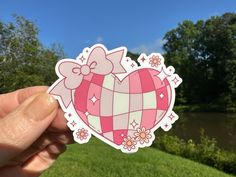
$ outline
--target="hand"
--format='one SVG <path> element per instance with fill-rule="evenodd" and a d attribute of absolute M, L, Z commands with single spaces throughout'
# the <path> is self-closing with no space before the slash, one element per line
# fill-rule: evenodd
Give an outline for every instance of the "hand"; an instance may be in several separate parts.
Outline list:
<path fill-rule="evenodd" d="M 59 108 L 56 100 L 48 94 L 46 93 L 47 87 L 41 86 L 36 87 L 32 87 L 20 90 L 7 94 L 0 95 L 0 176 L 9 177 L 17 176 L 18 177 L 35 177 L 40 175 L 44 171 L 49 168 L 60 154 L 64 152 L 66 147 L 65 145 L 73 142 L 73 138 L 66 125 L 66 120 L 63 115 L 64 115 L 63 111 Z"/>

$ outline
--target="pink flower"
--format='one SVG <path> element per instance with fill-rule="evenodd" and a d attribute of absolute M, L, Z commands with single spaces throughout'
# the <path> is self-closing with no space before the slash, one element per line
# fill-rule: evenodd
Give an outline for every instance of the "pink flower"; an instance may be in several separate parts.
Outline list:
<path fill-rule="evenodd" d="M 130 137 L 129 135 L 126 139 L 125 137 L 124 140 L 122 144 L 123 144 L 123 148 L 129 150 L 127 151 L 131 151 L 131 149 L 135 149 L 135 146 L 137 143 L 135 139 Z"/>
<path fill-rule="evenodd" d="M 152 67 L 156 67 L 161 64 L 161 59 L 158 57 L 160 56 L 154 55 L 150 58 L 149 65 L 150 63 Z"/>
<path fill-rule="evenodd" d="M 78 139 L 83 140 L 87 139 L 88 135 L 88 131 L 86 129 L 82 128 L 83 129 L 78 129 L 76 133 Z"/>
<path fill-rule="evenodd" d="M 152 136 L 150 134 L 150 130 L 146 130 L 144 126 L 141 130 L 141 128 L 138 128 L 134 134 L 136 139 L 136 140 L 140 142 L 140 144 L 144 144 L 144 142 L 147 143 L 149 143 L 149 141 Z"/>

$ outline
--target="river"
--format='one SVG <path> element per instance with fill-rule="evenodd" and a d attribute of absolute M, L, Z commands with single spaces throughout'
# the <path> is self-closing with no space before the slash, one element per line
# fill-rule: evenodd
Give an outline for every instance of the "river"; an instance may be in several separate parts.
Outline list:
<path fill-rule="evenodd" d="M 224 149 L 236 152 L 236 114 L 214 113 L 179 113 L 179 120 L 176 121 L 172 128 L 171 132 L 172 132 L 177 135 L 177 136 L 186 140 L 191 138 L 192 139 L 197 142 L 199 142 L 200 138 L 200 130 L 202 127 L 205 131 L 205 134 L 211 138 L 215 138 L 217 142 L 218 146 Z"/>

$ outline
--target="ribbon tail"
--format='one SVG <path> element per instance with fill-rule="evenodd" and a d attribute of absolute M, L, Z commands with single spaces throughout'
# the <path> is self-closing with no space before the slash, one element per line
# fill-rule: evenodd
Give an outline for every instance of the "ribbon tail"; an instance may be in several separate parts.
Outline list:
<path fill-rule="evenodd" d="M 72 101 L 72 90 L 69 89 L 65 87 L 64 81 L 65 81 L 64 79 L 62 80 L 55 85 L 49 92 L 49 93 L 53 95 L 58 96 L 61 98 L 61 102 L 62 102 L 64 107 L 67 108 Z"/>
<path fill-rule="evenodd" d="M 114 67 L 112 73 L 117 74 L 126 73 L 126 71 L 124 67 L 122 66 L 121 61 L 123 57 L 124 53 L 124 52 L 123 48 L 122 50 L 117 51 L 109 54 L 107 55 L 106 56 L 107 59 L 113 63 Z"/>

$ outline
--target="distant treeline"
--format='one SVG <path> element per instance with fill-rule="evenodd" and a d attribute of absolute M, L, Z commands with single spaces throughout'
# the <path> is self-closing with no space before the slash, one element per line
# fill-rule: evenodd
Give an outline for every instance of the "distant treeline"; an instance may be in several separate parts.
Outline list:
<path fill-rule="evenodd" d="M 214 16 L 207 20 L 200 20 L 195 23 L 186 19 L 175 28 L 166 33 L 163 39 L 165 42 L 163 47 L 165 62 L 168 65 L 173 65 L 179 75 L 183 78 L 183 82 L 177 90 L 177 105 L 185 105 L 177 107 L 181 110 L 190 111 L 198 110 L 197 111 L 205 110 L 203 111 L 232 111 L 236 112 L 236 13 L 226 13 L 221 16 Z M 137 58 L 137 55 L 131 54 L 130 57 Z"/>
<path fill-rule="evenodd" d="M 54 45 L 50 48 L 45 48 L 39 40 L 38 35 L 38 29 L 35 24 L 28 20 L 23 17 L 18 16 L 14 16 L 15 21 L 8 23 L 4 23 L 0 21 L 0 94 L 15 90 L 21 88 L 29 86 L 40 85 L 50 85 L 57 79 L 54 68 L 58 60 L 64 57 L 64 53 L 62 49 L 59 45 Z"/>
<path fill-rule="evenodd" d="M 200 20 L 195 23 L 186 19 L 175 28 L 166 33 L 163 39 L 165 42 L 163 46 L 166 65 L 173 65 L 179 75 L 183 78 L 183 82 L 177 90 L 177 97 L 176 102 L 180 109 L 187 111 L 201 110 L 228 111 L 236 111 L 236 13 L 227 13 L 221 16 L 214 16 L 207 20 Z M 4 23 L 0 21 L 0 93 L 4 93 L 10 91 L 20 88 L 33 85 L 50 85 L 57 79 L 54 71 L 54 66 L 58 60 L 65 57 L 63 50 L 60 46 L 56 45 L 50 48 L 45 48 L 38 39 L 38 29 L 35 24 L 22 17 L 16 16 L 14 23 Z M 135 60 L 139 55 L 130 53 L 127 54 Z"/>

